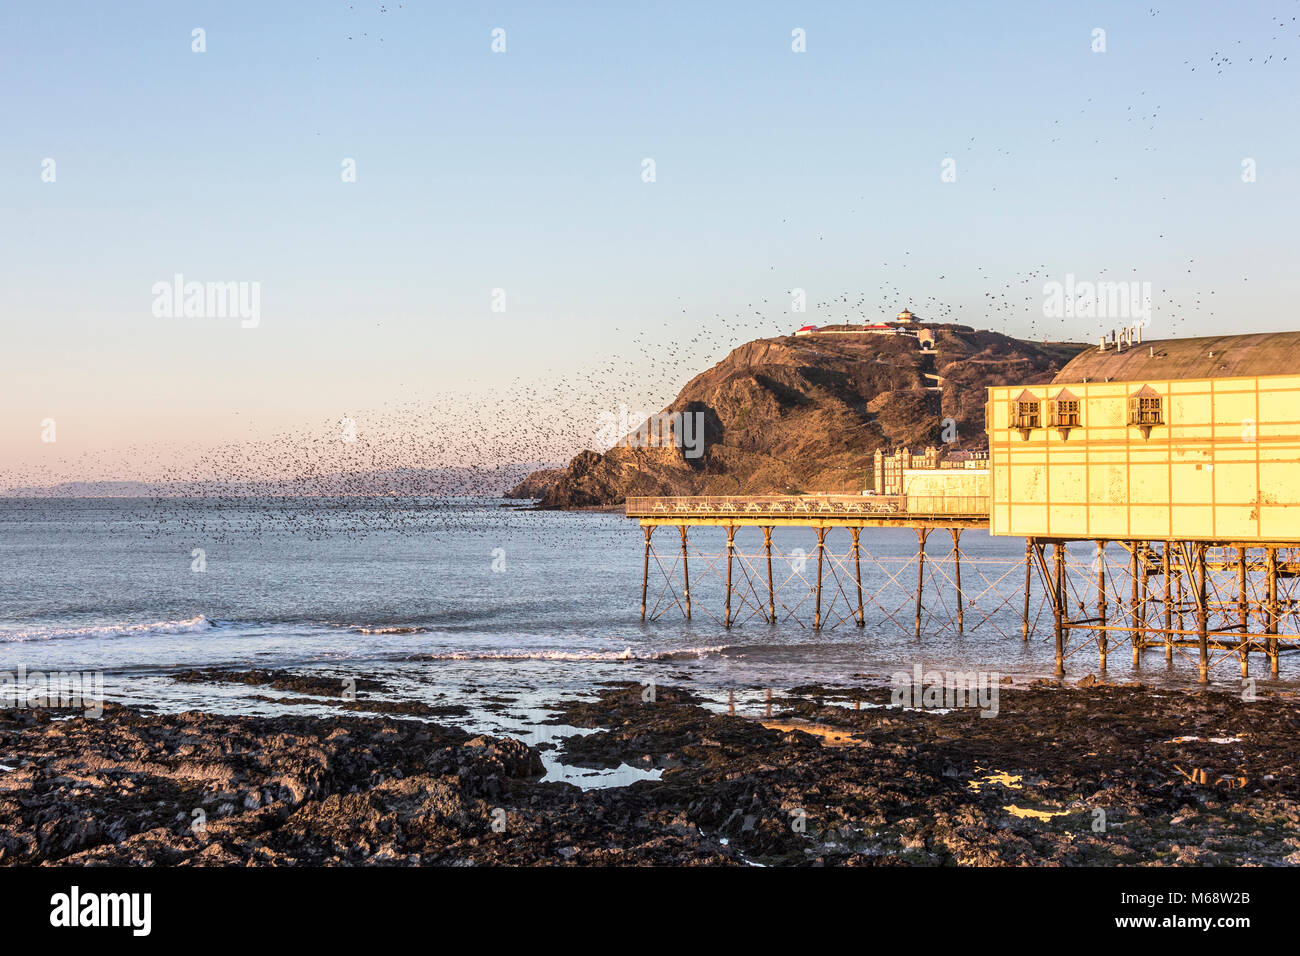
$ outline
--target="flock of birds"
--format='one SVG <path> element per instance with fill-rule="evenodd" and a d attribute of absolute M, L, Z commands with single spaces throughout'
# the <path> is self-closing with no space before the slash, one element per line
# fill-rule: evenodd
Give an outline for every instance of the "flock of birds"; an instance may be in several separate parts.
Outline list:
<path fill-rule="evenodd" d="M 791 315 L 789 290 L 773 274 L 765 295 L 694 320 L 688 337 L 677 334 L 681 319 L 627 331 L 625 354 L 595 357 L 581 372 L 517 379 L 477 396 L 451 392 L 350 413 L 265 440 L 160 448 L 145 446 L 63 459 L 57 470 L 64 475 L 110 475 L 145 494 L 137 520 L 152 533 L 204 537 L 284 531 L 309 535 L 360 534 L 375 530 L 428 533 L 465 514 L 447 495 L 498 496 L 534 467 L 562 464 L 578 450 L 597 446 L 611 419 L 632 424 L 667 405 L 689 379 L 745 341 L 787 334 L 804 321 L 831 324 L 876 322 L 907 306 L 926 320 L 997 329 L 1032 339 L 1091 338 L 1042 315 L 1043 284 L 1061 276 L 1045 263 L 1012 271 L 996 261 L 968 267 L 985 291 L 978 307 L 941 294 L 951 275 L 914 266 L 911 249 L 902 249 L 871 272 L 884 278 L 869 287 L 826 295 L 809 302 L 807 316 Z M 1214 316 L 1214 289 L 1184 293 L 1163 287 L 1152 291 L 1163 312 L 1156 329 L 1160 337 L 1176 336 L 1187 322 L 1204 328 Z M 1215 51 L 1203 62 L 1186 61 L 1191 70 L 1207 66 L 1221 74 L 1244 63 L 1258 66 L 1288 60 L 1282 44 L 1296 39 L 1296 17 L 1274 17 L 1270 49 L 1231 55 Z M 0 472 L 0 487 L 39 497 L 36 489 L 51 482 L 45 468 Z M 991 168 L 1011 155 L 999 146 L 984 150 L 972 136 L 960 152 L 967 169 Z M 1161 107 L 1140 90 L 1125 119 L 1152 134 L 1160 123 Z M 1065 128 L 1081 129 L 1101 107 L 1088 97 L 1072 120 L 1057 117 L 1046 129 L 1046 143 L 1060 143 Z M 90 494 L 120 491 L 128 485 L 89 485 L 79 489 Z M 1196 279 L 1196 259 L 1186 257 L 1184 288 Z M 1137 279 L 1132 270 L 1116 270 L 1100 279 Z M 678 297 L 679 315 L 697 316 L 688 300 Z M 844 206 L 867 213 L 865 195 Z M 779 221 L 796 229 L 797 213 L 788 211 Z M 77 493 L 76 486 L 46 488 L 49 494 Z M 335 502 L 324 507 L 303 500 L 323 495 Z"/>

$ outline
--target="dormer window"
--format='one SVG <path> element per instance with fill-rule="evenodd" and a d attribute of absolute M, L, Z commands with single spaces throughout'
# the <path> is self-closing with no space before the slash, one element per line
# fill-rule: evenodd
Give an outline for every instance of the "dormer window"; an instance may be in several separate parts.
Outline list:
<path fill-rule="evenodd" d="M 1149 386 L 1145 386 L 1129 397 L 1129 409 L 1128 424 L 1139 428 L 1142 432 L 1144 439 L 1149 438 L 1152 427 L 1164 424 L 1163 415 L 1162 399 L 1158 393 Z"/>
<path fill-rule="evenodd" d="M 1056 428 L 1062 440 L 1068 439 L 1069 429 L 1080 427 L 1081 421 L 1080 402 L 1074 395 L 1066 390 L 1062 390 L 1057 397 L 1049 402 L 1049 427 Z"/>
<path fill-rule="evenodd" d="M 1031 430 L 1041 428 L 1041 404 L 1038 398 L 1027 390 L 1011 402 L 1011 427 L 1020 431 L 1023 438 L 1027 440 Z"/>

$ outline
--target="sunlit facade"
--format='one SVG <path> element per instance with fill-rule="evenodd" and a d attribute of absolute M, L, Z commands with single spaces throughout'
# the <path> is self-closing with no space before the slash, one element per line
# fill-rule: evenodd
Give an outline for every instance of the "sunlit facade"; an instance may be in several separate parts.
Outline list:
<path fill-rule="evenodd" d="M 1068 364 L 1051 384 L 989 388 L 986 411 L 991 463 L 990 532 L 996 535 L 1135 540 L 1193 539 L 1202 541 L 1279 543 L 1300 541 L 1300 374 L 1161 377 L 1158 372 L 1193 373 L 1217 366 L 1232 371 L 1259 364 L 1271 369 L 1290 362 L 1297 336 L 1284 333 L 1272 336 L 1242 336 L 1150 343 L 1122 355 L 1091 350 Z"/>

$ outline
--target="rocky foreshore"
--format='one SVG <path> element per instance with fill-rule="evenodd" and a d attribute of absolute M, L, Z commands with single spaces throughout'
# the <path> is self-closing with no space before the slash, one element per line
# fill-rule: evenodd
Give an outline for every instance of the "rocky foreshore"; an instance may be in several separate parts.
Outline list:
<path fill-rule="evenodd" d="M 1232 695 L 1096 685 L 1078 688 L 1043 683 L 1001 693 L 997 717 L 984 718 L 974 709 L 928 712 L 887 707 L 888 689 L 811 687 L 796 689 L 747 714 L 718 714 L 681 689 L 633 684 L 604 686 L 593 701 L 556 703 L 550 721 L 595 731 L 563 738 L 557 755 L 567 766 L 657 768 L 661 777 L 587 791 L 565 782 L 544 782 L 540 750 L 513 739 L 475 735 L 441 723 L 353 713 L 363 702 L 336 717 L 156 714 L 109 703 L 100 719 L 49 710 L 0 710 L 0 861 L 6 864 L 231 865 L 917 864 L 932 865 L 1286 864 L 1300 862 L 1300 705 L 1292 696 L 1265 696 L 1247 703 Z M 295 689 L 329 695 L 333 688 L 305 681 Z M 285 676 L 259 674 L 251 683 L 285 682 Z"/>

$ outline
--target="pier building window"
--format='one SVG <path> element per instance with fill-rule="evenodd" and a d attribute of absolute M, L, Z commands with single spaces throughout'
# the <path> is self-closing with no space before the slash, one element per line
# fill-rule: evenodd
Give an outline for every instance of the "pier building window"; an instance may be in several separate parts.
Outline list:
<path fill-rule="evenodd" d="M 1020 428 L 1031 429 L 1040 427 L 1040 404 L 1036 401 L 1017 401 L 1015 412 L 1015 427 Z"/>
<path fill-rule="evenodd" d="M 1148 437 L 1153 426 L 1164 425 L 1162 397 L 1147 385 L 1129 397 L 1129 424 L 1142 430 L 1144 439 Z"/>
<path fill-rule="evenodd" d="M 1027 439 L 1031 430 L 1041 428 L 1041 404 L 1037 397 L 1026 391 L 1012 402 L 1011 411 L 1011 426 L 1021 432 L 1023 438 Z"/>
<path fill-rule="evenodd" d="M 1067 439 L 1070 429 L 1080 427 L 1081 423 L 1080 401 L 1070 391 L 1062 391 L 1056 398 L 1049 403 L 1049 426 L 1057 429 L 1062 439 Z"/>

